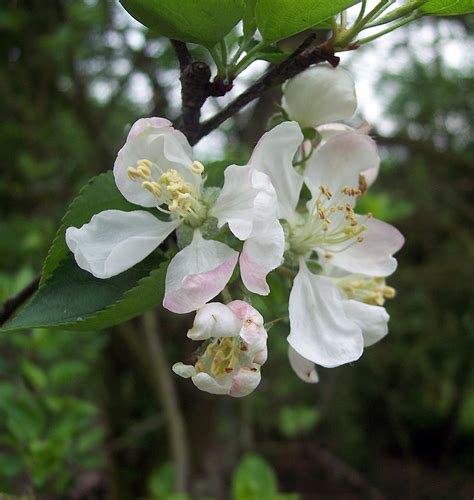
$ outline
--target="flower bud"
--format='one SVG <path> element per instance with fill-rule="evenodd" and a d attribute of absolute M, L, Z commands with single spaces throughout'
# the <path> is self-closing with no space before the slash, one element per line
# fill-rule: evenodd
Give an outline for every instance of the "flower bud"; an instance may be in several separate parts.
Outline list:
<path fill-rule="evenodd" d="M 356 110 L 357 104 L 354 82 L 350 73 L 340 67 L 334 68 L 327 64 L 323 65 L 312 66 L 287 82 L 283 87 L 283 93 L 282 106 L 290 119 L 298 122 L 302 128 L 313 127 L 330 122 L 350 119 Z"/>
<path fill-rule="evenodd" d="M 258 385 L 261 379 L 260 368 L 267 359 L 267 349 L 266 345 L 267 333 L 263 325 L 263 318 L 258 311 L 244 301 L 234 301 L 226 305 L 219 303 L 209 303 L 197 311 L 193 326 L 188 333 L 188 337 L 194 340 L 206 340 L 205 348 L 197 359 L 194 365 L 186 365 L 182 363 L 176 363 L 172 369 L 178 375 L 184 378 L 191 378 L 194 384 L 201 390 L 214 394 L 225 394 L 235 397 L 241 397 L 251 393 Z"/>
<path fill-rule="evenodd" d="M 193 340 L 203 340 L 215 337 L 225 337 L 237 335 L 240 330 L 242 322 L 229 307 L 221 303 L 213 302 L 205 305 L 197 311 L 192 328 L 188 332 L 187 336 Z"/>

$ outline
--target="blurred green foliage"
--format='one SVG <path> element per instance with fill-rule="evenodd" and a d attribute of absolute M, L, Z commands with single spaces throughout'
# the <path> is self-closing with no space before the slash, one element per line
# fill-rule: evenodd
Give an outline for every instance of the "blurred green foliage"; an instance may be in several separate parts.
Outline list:
<path fill-rule="evenodd" d="M 384 159 L 379 180 L 358 206 L 396 225 L 408 239 L 399 256 L 399 269 L 389 282 L 399 293 L 387 306 L 391 317 L 389 337 L 366 351 L 358 363 L 333 370 L 318 369 L 321 380 L 318 385 L 305 385 L 294 375 L 287 361 L 287 304 L 290 279 L 275 272 L 270 276 L 271 297 L 247 296 L 269 322 L 278 318 L 269 331 L 269 359 L 262 369 L 263 380 L 257 392 L 242 401 L 199 394 L 188 381 L 176 380 L 192 453 L 192 498 L 208 499 L 257 494 L 282 498 L 280 491 L 299 494 L 303 498 L 369 498 L 375 486 L 390 498 L 457 498 L 471 495 L 474 435 L 474 392 L 472 385 L 473 320 L 472 315 L 472 207 L 468 192 L 472 191 L 474 84 L 472 68 L 456 71 L 439 56 L 444 37 L 440 34 L 440 45 L 432 47 L 433 59 L 418 62 L 416 49 L 406 44 L 396 50 L 410 54 L 410 63 L 395 74 L 386 75 L 379 85 L 392 126 L 390 137 L 379 136 Z M 131 121 L 150 114 L 174 118 L 178 112 L 177 64 L 167 43 L 134 24 L 118 6 L 106 0 L 35 2 L 11 0 L 0 11 L 2 62 L 0 66 L 0 147 L 4 166 L 0 180 L 0 301 L 22 289 L 38 271 L 68 205 L 88 178 L 110 169 Z M 174 492 L 175 477 L 161 401 L 155 395 L 149 375 L 125 341 L 122 329 L 105 332 L 27 331 L 0 335 L 0 491 L 22 495 L 32 491 L 47 498 L 103 498 L 106 490 L 111 498 L 186 499 Z M 243 162 L 273 110 L 263 98 L 255 107 L 225 125 L 227 162 Z M 193 344 L 184 338 L 190 319 L 160 313 L 166 354 L 170 364 L 192 355 Z M 467 17 L 454 30 L 455 41 L 470 39 Z M 209 185 L 219 183 L 219 165 L 209 165 Z M 138 322 L 127 324 L 139 343 L 143 340 Z M 214 145 L 201 153 L 215 160 Z M 249 449 L 256 453 L 241 460 Z"/>

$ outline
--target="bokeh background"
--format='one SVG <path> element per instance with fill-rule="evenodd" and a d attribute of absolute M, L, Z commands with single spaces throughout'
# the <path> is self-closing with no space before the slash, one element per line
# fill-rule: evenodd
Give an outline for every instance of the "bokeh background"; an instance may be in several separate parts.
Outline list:
<path fill-rule="evenodd" d="M 171 500 L 198 499 L 430 499 L 473 498 L 474 485 L 473 296 L 473 207 L 469 195 L 473 187 L 474 137 L 472 120 L 474 109 L 473 16 L 423 20 L 342 58 L 356 77 L 360 106 L 354 125 L 368 118 L 380 145 L 383 162 L 379 180 L 363 200 L 360 207 L 399 227 L 408 241 L 399 255 L 399 269 L 389 282 L 399 293 L 387 306 L 391 319 L 389 336 L 366 351 L 359 362 L 332 370 L 320 369 L 320 384 L 306 386 L 292 373 L 286 358 L 287 322 L 276 323 L 269 332 L 270 359 L 262 370 L 263 380 L 257 392 L 241 401 L 199 393 L 189 381 L 177 380 L 166 367 L 192 353 L 193 346 L 184 336 L 192 318 L 159 313 L 104 332 L 27 331 L 0 335 L 0 492 L 44 498 L 99 498 Z M 180 104 L 177 62 L 168 42 L 153 35 L 131 19 L 116 3 L 105 0 L 6 0 L 0 11 L 0 302 L 21 289 L 38 273 L 65 209 L 87 179 L 110 168 L 132 122 L 139 117 L 155 115 L 177 118 Z M 280 97 L 273 91 L 197 145 L 197 155 L 204 163 L 216 160 L 245 162 Z M 274 275 L 270 300 L 252 299 L 268 321 L 286 314 L 288 284 L 280 275 Z M 151 322 L 160 348 L 159 354 L 148 351 L 144 332 Z M 243 75 L 233 94 L 255 78 L 266 64 L 261 62 Z M 176 476 L 187 476 L 188 495 L 175 492 Z M 229 97 L 207 103 L 203 112 L 208 115 Z M 195 56 L 208 57 L 194 47 Z"/>

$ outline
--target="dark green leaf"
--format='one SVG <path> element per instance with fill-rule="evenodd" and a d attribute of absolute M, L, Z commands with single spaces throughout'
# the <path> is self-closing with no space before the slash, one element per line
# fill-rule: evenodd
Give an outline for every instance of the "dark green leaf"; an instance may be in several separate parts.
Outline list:
<path fill-rule="evenodd" d="M 87 185 L 83 187 L 78 196 L 73 200 L 61 222 L 60 227 L 51 246 L 43 266 L 41 284 L 50 276 L 52 272 L 64 258 L 68 255 L 69 251 L 65 241 L 65 234 L 66 228 L 72 226 L 79 227 L 88 222 L 93 215 L 108 209 L 114 209 L 126 211 L 136 210 L 138 207 L 128 202 L 117 189 L 112 172 L 108 171 L 91 179 Z"/>
<path fill-rule="evenodd" d="M 30 301 L 11 319 L 2 327 L 2 331 L 11 331 L 21 329 L 40 327 L 59 327 L 64 329 L 85 330 L 99 330 L 123 322 L 144 312 L 159 304 L 163 300 L 164 282 L 166 267 L 163 258 L 155 253 L 126 272 L 106 280 L 102 280 L 79 268 L 71 255 L 67 256 L 42 285 Z"/>
<path fill-rule="evenodd" d="M 264 39 L 269 42 L 274 42 L 291 36 L 318 25 L 335 15 L 341 12 L 357 2 L 356 0 L 257 0 L 256 11 L 256 17 L 257 25 Z"/>
<path fill-rule="evenodd" d="M 169 38 L 211 46 L 219 41 L 237 24 L 244 14 L 244 0 L 120 0 L 124 8 L 135 18 L 149 28 L 164 36 Z"/>

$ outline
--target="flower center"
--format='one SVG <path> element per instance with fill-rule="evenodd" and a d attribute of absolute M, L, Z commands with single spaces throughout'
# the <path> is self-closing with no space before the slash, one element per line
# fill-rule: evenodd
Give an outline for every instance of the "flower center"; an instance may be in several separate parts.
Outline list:
<path fill-rule="evenodd" d="M 205 214 L 206 209 L 201 200 L 200 192 L 196 190 L 192 184 L 184 180 L 177 170 L 171 168 L 166 170 L 161 169 L 158 165 L 146 159 L 142 159 L 137 162 L 136 167 L 129 167 L 127 170 L 128 176 L 132 182 L 141 182 L 141 186 L 154 195 L 157 199 L 157 208 L 161 211 L 168 214 L 172 214 L 181 219 L 202 220 Z M 194 161 L 190 168 L 193 173 L 201 175 L 204 170 L 203 166 L 199 161 Z M 163 204 L 167 206 L 167 209 L 160 208 Z"/>
<path fill-rule="evenodd" d="M 350 276 L 335 279 L 336 283 L 341 287 L 349 299 L 353 299 L 368 304 L 382 306 L 384 305 L 386 299 L 391 299 L 395 297 L 396 292 L 394 288 L 386 285 L 384 278 L 372 278 L 364 276 L 350 275 Z"/>
<path fill-rule="evenodd" d="M 197 362 L 195 366 L 197 372 L 206 372 L 211 374 L 216 377 L 231 373 L 234 369 L 240 365 L 240 359 L 242 351 L 246 351 L 247 347 L 240 337 L 215 338 L 207 347 L 204 353 Z"/>
<path fill-rule="evenodd" d="M 288 239 L 289 245 L 289 250 L 297 255 L 305 255 L 317 248 L 324 249 L 327 253 L 326 257 L 330 257 L 331 253 L 343 251 L 353 244 L 361 242 L 365 239 L 361 235 L 366 229 L 366 225 L 359 220 L 354 212 L 353 206 L 354 198 L 361 195 L 362 191 L 357 187 L 344 186 L 335 196 L 323 185 L 319 186 L 319 195 L 315 200 L 311 209 L 307 215 L 304 223 L 298 223 L 290 226 Z M 369 212 L 363 222 L 372 216 Z M 340 246 L 347 241 L 348 245 Z"/>

